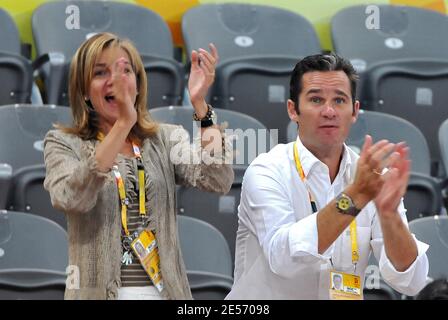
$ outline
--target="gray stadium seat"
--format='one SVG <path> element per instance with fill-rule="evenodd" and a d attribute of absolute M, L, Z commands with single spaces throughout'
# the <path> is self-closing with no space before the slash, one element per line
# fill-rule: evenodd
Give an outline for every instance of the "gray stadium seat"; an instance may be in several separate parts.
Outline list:
<path fill-rule="evenodd" d="M 427 141 L 419 129 L 414 125 L 408 121 L 397 116 L 379 112 L 360 110 L 359 116 L 356 122 L 352 127 L 346 143 L 357 151 L 361 150 L 366 134 L 370 134 L 375 142 L 383 139 L 387 139 L 394 143 L 405 141 L 410 148 L 411 170 L 414 172 L 430 175 L 430 155 Z"/>
<path fill-rule="evenodd" d="M 186 12 L 182 19 L 182 29 L 186 47 L 188 53 L 197 48 L 208 48 L 208 43 L 213 42 L 218 49 L 220 58 L 216 71 L 216 80 L 210 91 L 210 100 L 216 107 L 229 109 L 245 113 L 259 120 L 270 129 L 278 129 L 281 143 L 286 140 L 286 127 L 289 120 L 286 109 L 286 101 L 289 95 L 289 82 L 290 74 L 300 57 L 321 52 L 320 44 L 312 24 L 302 16 L 293 12 L 273 7 L 249 4 L 224 3 L 226 4 L 205 4 L 193 8 Z"/>
<path fill-rule="evenodd" d="M 233 281 L 233 277 L 232 260 L 228 246 L 223 236 L 217 229 L 205 222 L 195 218 L 178 215 L 178 228 L 180 245 L 194 299 L 223 299 L 230 291 Z"/>
<path fill-rule="evenodd" d="M 4 9 L 0 8 L 0 51 L 12 53 L 20 55 L 21 50 L 21 46 L 19 33 L 14 21 L 10 14 Z"/>
<path fill-rule="evenodd" d="M 425 138 L 419 129 L 414 125 L 408 121 L 399 117 L 384 113 L 378 112 L 361 110 L 357 121 L 352 127 L 348 138 L 346 142 L 350 147 L 356 151 L 360 151 L 364 142 L 364 138 L 366 134 L 370 134 L 375 142 L 383 139 L 387 139 L 392 142 L 396 143 L 404 140 L 410 148 L 411 169 L 411 173 L 406 194 L 404 198 L 404 202 L 407 209 L 407 216 L 409 221 L 419 217 L 440 214 L 442 206 L 442 198 L 440 181 L 430 176 L 430 165 L 431 163 L 428 145 Z"/>
<path fill-rule="evenodd" d="M 14 172 L 20 168 L 25 166 L 44 163 L 43 154 L 43 140 L 46 134 L 52 127 L 54 123 L 61 123 L 67 125 L 71 125 L 72 119 L 70 109 L 65 107 L 25 105 L 10 105 L 0 107 L 0 163 L 7 163 L 12 166 Z"/>
<path fill-rule="evenodd" d="M 31 62 L 27 59 L 21 56 L 21 44 L 18 30 L 12 18 L 4 9 L 0 8 L 0 84 L 0 105 L 19 103 L 25 103 L 30 102 L 32 85 L 33 85 L 33 72 Z"/>
<path fill-rule="evenodd" d="M 6 209 L 7 200 L 9 192 L 11 186 L 12 172 L 12 167 L 8 164 L 4 163 L 0 163 L 0 209 Z"/>
<path fill-rule="evenodd" d="M 448 119 L 447 119 L 442 122 L 442 123 L 439 128 L 438 133 L 438 139 L 441 157 L 442 163 L 444 167 L 444 171 L 448 173 Z"/>
<path fill-rule="evenodd" d="M 429 276 L 433 279 L 444 278 L 448 278 L 448 216 L 433 216 L 431 217 L 426 217 L 414 220 L 409 223 L 409 227 L 412 233 L 420 240 L 430 245 L 427 254 L 429 262 Z"/>
<path fill-rule="evenodd" d="M 283 54 L 294 58 L 320 52 L 321 48 L 315 31 L 311 23 L 302 16 L 291 11 L 274 7 L 250 4 L 226 3 L 219 4 L 203 4 L 187 11 L 182 18 L 182 31 L 184 36 L 187 53 L 194 49 L 203 48 L 207 49 L 210 42 L 214 43 L 219 51 L 219 64 L 238 58 L 242 59 L 250 56 L 275 56 Z"/>
<path fill-rule="evenodd" d="M 45 218 L 20 212 L 0 210 L 0 299 L 63 299 L 65 287 L 66 269 L 68 262 L 68 244 L 66 231 L 55 223 Z"/>
<path fill-rule="evenodd" d="M 372 63 L 391 60 L 401 60 L 402 58 L 447 59 L 448 45 L 448 38 L 444 35 L 448 29 L 448 20 L 445 15 L 433 10 L 418 8 L 414 6 L 399 6 L 383 4 L 379 5 L 360 5 L 344 8 L 334 15 L 331 22 L 331 34 L 335 52 L 350 60 L 359 72 L 364 72 Z"/>
<path fill-rule="evenodd" d="M 63 105 L 68 105 L 67 85 L 68 67 L 72 57 L 79 46 L 90 36 L 99 32 L 111 32 L 132 41 L 142 57 L 148 76 L 148 105 L 152 107 L 180 103 L 183 94 L 184 84 L 183 68 L 181 64 L 174 60 L 174 53 L 171 33 L 165 21 L 156 13 L 144 7 L 132 4 L 106 1 L 57 1 L 43 4 L 33 11 L 32 22 L 32 28 L 38 57 L 34 66 L 40 69 L 41 75 L 45 82 L 47 93 L 47 103 Z M 79 9 L 79 29 L 65 27 L 69 15 L 65 12 L 69 6 Z"/>
<path fill-rule="evenodd" d="M 49 193 L 44 189 L 43 184 L 46 173 L 45 164 L 39 164 L 19 168 L 14 174 L 11 180 L 11 185 L 8 200 L 7 209 L 35 214 L 42 216 L 57 223 L 65 229 L 67 229 L 66 217 L 64 213 L 53 208 Z"/>
<path fill-rule="evenodd" d="M 428 142 L 432 161 L 431 174 L 435 176 L 443 176 L 440 164 L 440 154 L 437 140 L 439 126 L 448 116 L 448 109 L 446 105 L 448 98 L 448 56 L 446 60 L 427 60 L 406 59 L 381 63 L 371 66 L 363 75 L 364 79 L 360 88 L 360 101 L 363 109 L 382 112 L 398 116 L 409 121 L 420 129 Z"/>
<path fill-rule="evenodd" d="M 228 276 L 232 276 L 233 272 L 230 251 L 226 241 L 223 236 L 215 227 L 204 221 L 191 217 L 178 215 L 178 225 L 179 239 L 184 260 L 187 270 L 204 271 L 220 274 Z"/>
<path fill-rule="evenodd" d="M 364 288 L 363 292 L 364 300 L 399 300 L 400 298 L 400 294 L 389 286 L 381 279 L 379 283 L 380 283 L 380 288 L 378 289 L 370 289 Z"/>
<path fill-rule="evenodd" d="M 235 177 L 230 190 L 227 194 L 223 195 L 215 193 L 202 191 L 195 188 L 188 188 L 182 187 L 178 189 L 177 196 L 178 210 L 179 214 L 196 218 L 211 224 L 221 232 L 226 240 L 231 252 L 232 261 L 235 259 L 236 235 L 238 228 L 238 208 L 240 201 L 242 181 L 244 176 L 245 168 L 234 168 Z"/>
<path fill-rule="evenodd" d="M 407 210 L 406 214 L 408 221 L 423 217 L 437 215 L 441 214 L 443 205 L 442 192 L 442 183 L 433 177 L 415 172 L 411 172 L 406 193 L 404 197 L 404 204 Z"/>
<path fill-rule="evenodd" d="M 364 297 L 364 300 L 400 300 L 400 293 L 388 285 L 383 279 L 379 271 L 378 262 L 374 255 L 371 251 L 369 259 L 368 266 L 375 266 L 375 270 L 378 270 L 378 274 L 372 274 L 366 275 L 363 293 Z M 369 282 L 367 276 L 375 276 L 379 274 L 379 279 L 374 279 L 379 281 L 379 288 L 367 288 L 367 283 Z"/>

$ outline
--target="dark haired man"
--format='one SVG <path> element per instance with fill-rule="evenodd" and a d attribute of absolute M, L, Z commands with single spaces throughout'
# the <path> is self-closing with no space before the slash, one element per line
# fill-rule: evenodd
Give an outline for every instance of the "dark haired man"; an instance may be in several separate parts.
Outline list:
<path fill-rule="evenodd" d="M 235 273 L 235 282 L 227 299 L 323 299 L 334 298 L 361 299 L 365 272 L 371 249 L 379 262 L 379 266 L 383 279 L 395 289 L 407 295 L 416 295 L 425 284 L 428 272 L 427 245 L 417 240 L 409 232 L 402 198 L 405 193 L 409 174 L 408 149 L 404 143 L 393 144 L 385 140 L 373 144 L 371 136 L 366 136 L 360 157 L 344 144 L 352 124 L 356 121 L 359 110 L 359 102 L 355 100 L 357 75 L 350 63 L 335 54 L 309 56 L 298 62 L 291 75 L 290 96 L 287 105 L 289 117 L 299 125 L 297 141 L 287 144 L 281 144 L 255 159 L 245 173 L 239 209 L 239 226 L 237 234 Z M 330 284 L 331 276 L 337 273 L 344 277 L 344 283 L 351 283 L 343 295 L 333 296 Z"/>

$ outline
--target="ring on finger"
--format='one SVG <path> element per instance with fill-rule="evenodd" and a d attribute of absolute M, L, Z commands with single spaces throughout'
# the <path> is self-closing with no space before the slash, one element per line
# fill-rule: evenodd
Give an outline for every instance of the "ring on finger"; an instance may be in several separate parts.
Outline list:
<path fill-rule="evenodd" d="M 373 169 L 372 172 L 378 175 L 382 175 L 382 171 L 381 173 L 382 170 Z"/>

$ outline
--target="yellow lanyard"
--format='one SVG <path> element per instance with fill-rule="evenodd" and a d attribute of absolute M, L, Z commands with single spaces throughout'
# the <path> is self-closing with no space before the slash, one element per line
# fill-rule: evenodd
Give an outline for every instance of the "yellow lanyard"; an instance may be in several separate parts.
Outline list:
<path fill-rule="evenodd" d="M 352 262 L 356 272 L 356 266 L 358 262 L 359 258 L 358 244 L 357 241 L 357 228 L 356 219 L 354 219 L 350 224 L 351 247 L 352 249 Z"/>
<path fill-rule="evenodd" d="M 133 147 L 133 151 L 137 159 L 138 175 L 139 197 L 139 212 L 141 217 L 146 216 L 145 197 L 145 178 L 144 169 L 141 156 L 140 149 L 133 141 L 132 143 Z M 126 196 L 125 188 L 123 180 L 117 166 L 115 164 L 112 168 L 116 181 L 118 189 L 121 205 L 121 215 L 122 225 L 126 235 L 129 236 L 129 231 L 127 225 L 127 207 L 129 204 L 129 200 Z M 97 139 L 102 142 L 104 139 L 104 134 L 100 132 L 97 136 Z"/>
<path fill-rule="evenodd" d="M 316 202 L 311 193 L 306 181 L 306 177 L 301 164 L 298 151 L 297 142 L 295 142 L 294 147 L 294 158 L 296 166 L 296 168 L 302 181 L 305 185 L 307 189 L 309 197 L 309 199 L 313 213 L 314 213 L 318 212 Z"/>
<path fill-rule="evenodd" d="M 310 203 L 314 214 L 317 211 L 316 201 L 314 199 L 306 182 L 306 178 L 299 156 L 297 142 L 294 142 L 294 157 L 296 168 L 302 181 L 303 181 L 307 189 L 309 195 Z M 350 232 L 351 242 L 352 262 L 354 266 L 356 272 L 356 266 L 359 259 L 359 255 L 357 239 L 357 231 L 356 218 L 350 223 Z"/>

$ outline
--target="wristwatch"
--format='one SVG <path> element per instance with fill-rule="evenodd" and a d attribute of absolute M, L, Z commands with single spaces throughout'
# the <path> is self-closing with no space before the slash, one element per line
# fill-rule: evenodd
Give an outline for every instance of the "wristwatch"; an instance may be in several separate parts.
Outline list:
<path fill-rule="evenodd" d="M 336 198 L 336 207 L 337 209 L 340 213 L 350 215 L 356 217 L 359 213 L 361 210 L 357 208 L 356 207 L 352 200 L 348 195 L 344 193 L 340 193 Z"/>
<path fill-rule="evenodd" d="M 216 114 L 211 105 L 209 104 L 207 104 L 208 109 L 206 114 L 204 118 L 200 119 L 197 117 L 196 113 L 193 113 L 193 120 L 196 121 L 200 121 L 200 127 L 202 128 L 206 128 L 216 124 L 217 120 Z"/>

